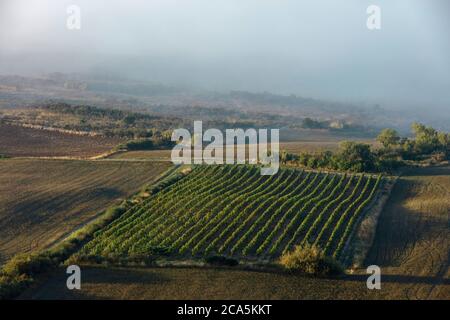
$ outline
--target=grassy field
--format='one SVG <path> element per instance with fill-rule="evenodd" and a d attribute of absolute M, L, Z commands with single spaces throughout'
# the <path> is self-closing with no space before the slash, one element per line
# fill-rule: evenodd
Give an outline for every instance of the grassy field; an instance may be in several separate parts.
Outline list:
<path fill-rule="evenodd" d="M 338 259 L 344 257 L 344 250 L 351 233 L 365 209 L 373 200 L 383 180 L 379 177 L 310 172 L 282 168 L 275 176 L 261 176 L 259 167 L 241 166 L 198 166 L 186 177 L 132 208 L 111 224 L 96 235 L 94 239 L 83 247 L 80 254 L 90 256 L 121 256 L 150 254 L 155 251 L 166 250 L 175 257 L 202 257 L 212 254 L 222 254 L 244 258 L 273 259 L 303 243 L 313 243 L 323 248 L 327 254 Z"/>
<path fill-rule="evenodd" d="M 95 161 L 20 159 L 5 159 L 0 161 L 0 263 L 15 253 L 32 251 L 43 248 L 60 239 L 69 232 L 93 218 L 110 205 L 120 199 L 124 199 L 140 189 L 143 185 L 154 180 L 171 165 L 166 162 L 135 162 Z"/>
<path fill-rule="evenodd" d="M 12 125 L 0 124 L 0 154 L 6 155 L 12 157 L 90 157 L 107 152 L 117 145 L 122 140 L 114 138 L 83 136 L 52 131 L 28 128 Z"/>
<path fill-rule="evenodd" d="M 49 299 L 298 299 L 450 299 L 449 261 L 450 243 L 449 217 L 450 211 L 450 166 L 438 168 L 420 168 L 414 169 L 399 179 L 380 218 L 374 243 L 365 262 L 366 265 L 377 264 L 382 268 L 382 290 L 367 290 L 365 270 L 357 270 L 354 274 L 338 279 L 319 279 L 275 273 L 211 268 L 150 268 L 146 269 L 126 268 L 102 268 L 82 267 L 83 277 L 82 290 L 68 291 L 65 286 L 66 278 L 65 270 L 60 270 L 36 288 L 26 292 L 21 298 Z"/>

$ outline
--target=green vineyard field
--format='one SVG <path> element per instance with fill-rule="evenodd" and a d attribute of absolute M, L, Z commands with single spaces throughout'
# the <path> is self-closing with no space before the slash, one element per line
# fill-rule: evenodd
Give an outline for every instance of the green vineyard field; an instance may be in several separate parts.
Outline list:
<path fill-rule="evenodd" d="M 196 166 L 184 177 L 132 207 L 119 218 L 109 225 L 95 234 L 93 239 L 82 248 L 79 254 L 89 256 L 127 256 L 151 254 L 155 252 L 164 252 L 177 257 L 202 257 L 215 254 L 244 258 L 257 258 L 272 260 L 300 244 L 310 243 L 320 246 L 329 255 L 341 260 L 345 246 L 365 209 L 372 203 L 383 180 L 381 176 L 363 175 L 353 175 L 337 173 L 311 172 L 288 168 L 282 169 L 274 176 L 262 176 L 258 167 L 245 165 L 233 166 Z"/>

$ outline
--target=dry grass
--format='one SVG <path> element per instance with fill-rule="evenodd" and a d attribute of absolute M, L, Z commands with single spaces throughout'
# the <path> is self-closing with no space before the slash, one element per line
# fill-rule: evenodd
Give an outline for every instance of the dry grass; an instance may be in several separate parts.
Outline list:
<path fill-rule="evenodd" d="M 104 209 L 119 199 L 124 199 L 141 188 L 144 184 L 152 181 L 170 166 L 170 163 L 148 162 L 85 161 L 65 160 L 47 160 L 7 159 L 0 162 L 0 263 L 12 255 L 21 252 L 28 252 L 43 248 L 56 241 L 71 231 L 93 218 Z"/>

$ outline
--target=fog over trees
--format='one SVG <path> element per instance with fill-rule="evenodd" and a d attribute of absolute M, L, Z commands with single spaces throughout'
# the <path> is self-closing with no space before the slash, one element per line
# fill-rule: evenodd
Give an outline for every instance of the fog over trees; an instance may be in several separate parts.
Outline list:
<path fill-rule="evenodd" d="M 218 1 L 198 0 L 178 1 L 168 0 L 114 2 L 103 0 L 96 1 L 80 0 L 74 2 L 81 8 L 81 30 L 66 29 L 67 8 L 73 1 L 41 0 L 37 1 L 3 0 L 0 4 L 0 74 L 38 74 L 58 71 L 117 75 L 130 78 L 218 91 L 236 90 L 261 91 L 360 103 L 370 105 L 378 103 L 384 106 L 405 110 L 448 112 L 450 100 L 450 40 L 448 36 L 450 4 L 444 0 L 429 1 L 411 0 L 390 1 L 380 0 L 376 3 L 381 9 L 381 30 L 367 30 L 367 8 L 373 1 L 340 1 L 322 0 L 316 1 L 222 0 Z"/>

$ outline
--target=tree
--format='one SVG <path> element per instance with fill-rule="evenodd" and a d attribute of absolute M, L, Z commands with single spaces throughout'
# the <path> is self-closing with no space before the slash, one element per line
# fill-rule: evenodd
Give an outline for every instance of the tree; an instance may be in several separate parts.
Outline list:
<path fill-rule="evenodd" d="M 308 117 L 305 117 L 302 122 L 302 126 L 303 128 L 314 129 L 319 129 L 324 128 L 324 124 L 322 122 L 312 119 Z"/>
<path fill-rule="evenodd" d="M 415 136 L 414 142 L 415 152 L 418 154 L 429 154 L 439 149 L 440 142 L 439 144 L 438 132 L 434 128 L 430 127 L 426 127 L 425 125 L 415 122 L 411 126 L 413 132 Z"/>
<path fill-rule="evenodd" d="M 450 158 L 450 134 L 448 134 L 444 132 L 439 132 L 438 135 L 438 140 L 440 144 L 441 150 L 443 153 L 445 158 L 448 159 Z"/>
<path fill-rule="evenodd" d="M 136 120 L 136 116 L 132 115 L 128 115 L 124 117 L 123 122 L 126 125 L 132 125 L 134 124 Z"/>
<path fill-rule="evenodd" d="M 395 129 L 386 128 L 381 131 L 377 138 L 377 141 L 381 143 L 384 147 L 386 149 L 393 147 L 391 146 L 397 145 L 400 140 L 400 137 Z"/>
<path fill-rule="evenodd" d="M 358 172 L 369 171 L 373 170 L 375 166 L 374 163 L 374 156 L 370 149 L 370 145 L 351 141 L 344 141 L 340 143 L 339 149 L 339 165 L 340 169 L 345 170 L 349 170 Z"/>

